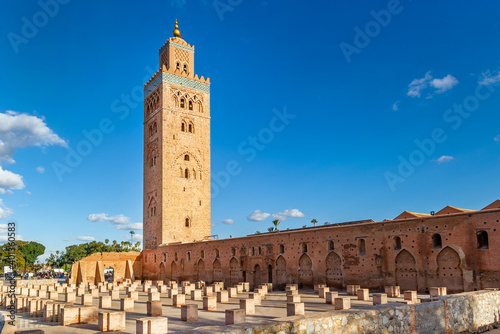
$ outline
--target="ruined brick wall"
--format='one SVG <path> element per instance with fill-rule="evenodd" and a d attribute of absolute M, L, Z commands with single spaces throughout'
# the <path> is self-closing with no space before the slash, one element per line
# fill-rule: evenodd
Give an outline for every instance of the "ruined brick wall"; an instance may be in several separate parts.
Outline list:
<path fill-rule="evenodd" d="M 287 283 L 297 283 L 305 287 L 323 283 L 336 288 L 345 288 L 347 284 L 358 284 L 371 289 L 381 289 L 386 285 L 400 285 L 402 290 L 409 289 L 424 291 L 431 286 L 446 286 L 450 292 L 470 291 L 493 287 L 500 287 L 500 257 L 498 235 L 500 209 L 383 221 L 318 227 L 262 234 L 230 239 L 163 245 L 155 249 L 143 251 L 143 279 L 224 281 L 228 284 L 234 284 L 240 281 L 247 281 L 254 285 L 264 282 L 272 282 L 277 286 L 283 286 Z M 488 236 L 488 245 L 479 248 L 477 234 L 485 231 Z"/>

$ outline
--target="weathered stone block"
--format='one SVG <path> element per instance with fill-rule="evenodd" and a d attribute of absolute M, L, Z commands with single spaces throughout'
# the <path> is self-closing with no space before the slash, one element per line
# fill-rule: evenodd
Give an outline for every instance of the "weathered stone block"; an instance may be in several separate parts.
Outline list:
<path fill-rule="evenodd" d="M 207 286 L 203 287 L 203 296 L 207 296 L 209 297 L 213 296 L 213 287 L 211 286 Z"/>
<path fill-rule="evenodd" d="M 76 294 L 73 292 L 69 292 L 71 293 L 65 293 L 65 302 L 70 303 L 75 303 L 76 299 Z"/>
<path fill-rule="evenodd" d="M 61 310 L 61 312 L 60 325 L 65 326 L 73 324 L 78 324 L 79 322 L 79 308 L 77 307 L 66 307 Z"/>
<path fill-rule="evenodd" d="M 99 299 L 99 308 L 111 308 L 111 296 L 100 296 Z"/>
<path fill-rule="evenodd" d="M 255 301 L 252 299 L 240 299 L 240 309 L 241 309 L 245 310 L 245 314 L 248 315 L 254 315 L 255 313 Z"/>
<path fill-rule="evenodd" d="M 335 302 L 335 298 L 338 298 L 338 292 L 336 291 L 330 291 L 325 294 L 326 304 L 334 304 Z"/>
<path fill-rule="evenodd" d="M 249 298 L 254 300 L 254 304 L 257 305 L 261 305 L 261 301 L 262 297 L 261 297 L 260 293 L 249 293 Z"/>
<path fill-rule="evenodd" d="M 287 303 L 287 316 L 304 315 L 305 313 L 304 303 L 300 302 L 301 303 Z"/>
<path fill-rule="evenodd" d="M 224 290 L 220 290 L 222 291 L 217 292 L 217 302 L 222 303 L 227 303 L 229 299 L 228 291 Z"/>
<path fill-rule="evenodd" d="M 299 291 L 294 289 L 292 290 L 290 290 L 286 291 L 286 296 L 298 295 L 299 293 Z"/>
<path fill-rule="evenodd" d="M 111 300 L 120 300 L 120 294 L 119 290 L 116 290 L 114 289 L 109 291 L 109 295 L 111 298 Z"/>
<path fill-rule="evenodd" d="M 79 310 L 79 322 L 77 323 L 91 323 L 97 321 L 98 315 L 98 308 L 95 306 L 83 306 L 78 308 Z"/>
<path fill-rule="evenodd" d="M 202 300 L 202 291 L 197 289 L 191 291 L 191 300 Z"/>
<path fill-rule="evenodd" d="M 216 297 L 210 296 L 206 296 L 204 297 L 203 298 L 203 310 L 210 311 L 215 311 L 217 308 L 217 302 Z"/>
<path fill-rule="evenodd" d="M 237 297 L 237 289 L 234 287 L 230 287 L 229 289 L 228 287 L 228 292 L 229 298 L 233 298 Z"/>
<path fill-rule="evenodd" d="M 400 287 L 398 286 L 386 286 L 385 289 L 385 293 L 386 293 L 388 297 L 400 297 Z"/>
<path fill-rule="evenodd" d="M 173 306 L 176 307 L 180 307 L 185 304 L 185 295 L 179 294 L 173 296 Z"/>
<path fill-rule="evenodd" d="M 353 296 L 357 295 L 357 290 L 361 288 L 360 287 L 359 285 L 347 285 L 347 294 L 349 295 L 353 295 Z"/>
<path fill-rule="evenodd" d="M 89 306 L 93 304 L 93 298 L 91 294 L 83 294 L 82 297 L 82 305 L 87 306 Z"/>
<path fill-rule="evenodd" d="M 120 304 L 120 310 L 122 311 L 129 312 L 133 312 L 134 310 L 134 299 L 130 298 L 122 298 Z"/>
<path fill-rule="evenodd" d="M 357 294 L 358 300 L 364 301 L 368 301 L 369 299 L 369 289 L 358 289 Z"/>
<path fill-rule="evenodd" d="M 134 301 L 138 301 L 139 297 L 138 292 L 136 291 L 131 291 L 127 293 L 127 297 L 133 299 Z"/>
<path fill-rule="evenodd" d="M 350 298 L 335 298 L 335 309 L 338 310 L 345 310 L 350 309 Z"/>
<path fill-rule="evenodd" d="M 162 316 L 162 305 L 161 301 L 153 301 L 149 302 L 148 300 L 147 305 L 147 316 Z"/>
<path fill-rule="evenodd" d="M 187 322 L 198 321 L 198 306 L 195 304 L 187 304 L 181 306 L 181 320 Z M 201 290 L 199 290 L 200 292 L 201 294 Z"/>
<path fill-rule="evenodd" d="M 405 292 L 404 290 L 404 300 L 411 301 L 417 301 L 417 291 L 406 290 Z"/>
<path fill-rule="evenodd" d="M 318 288 L 318 292 L 319 298 L 325 298 L 325 293 L 328 292 L 329 292 L 329 287 L 325 286 L 324 287 L 320 287 Z"/>
<path fill-rule="evenodd" d="M 126 330 L 126 317 L 125 312 L 121 311 L 115 311 L 109 312 L 99 312 L 98 317 L 98 330 L 102 332 L 115 331 L 122 331 Z"/>
<path fill-rule="evenodd" d="M 148 294 L 148 301 L 153 301 L 160 300 L 160 293 L 158 292 L 152 292 Z"/>
<path fill-rule="evenodd" d="M 377 293 L 375 294 L 373 294 L 373 304 L 376 305 L 387 304 L 387 294 Z"/>
<path fill-rule="evenodd" d="M 226 310 L 225 313 L 225 321 L 226 325 L 228 325 L 244 323 L 246 318 L 245 315 L 245 310 L 239 309 L 235 309 L 233 310 Z"/>
<path fill-rule="evenodd" d="M 168 319 L 165 317 L 157 317 L 153 318 L 141 318 L 136 320 L 136 334 L 163 334 L 168 332 Z"/>
<path fill-rule="evenodd" d="M 290 295 L 288 296 L 287 297 L 287 303 L 299 303 L 301 302 L 301 298 L 300 295 Z"/>

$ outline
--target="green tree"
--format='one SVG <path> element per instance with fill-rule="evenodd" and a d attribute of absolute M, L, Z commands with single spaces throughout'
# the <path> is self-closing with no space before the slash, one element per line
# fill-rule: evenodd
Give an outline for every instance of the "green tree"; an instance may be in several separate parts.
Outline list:
<path fill-rule="evenodd" d="M 278 219 L 273 220 L 272 222 L 274 226 L 274 231 L 278 231 L 278 225 L 282 222 Z"/>
<path fill-rule="evenodd" d="M 31 241 L 27 243 L 26 243 L 20 247 L 21 252 L 25 255 L 26 261 L 28 266 L 33 265 L 39 256 L 43 255 L 45 251 L 45 246 L 37 242 Z"/>
<path fill-rule="evenodd" d="M 311 222 L 314 226 L 315 228 L 315 225 L 319 222 L 315 219 L 312 219 Z"/>
<path fill-rule="evenodd" d="M 135 232 L 131 230 L 130 232 L 131 238 L 131 243 L 133 243 L 133 236 L 135 233 Z"/>

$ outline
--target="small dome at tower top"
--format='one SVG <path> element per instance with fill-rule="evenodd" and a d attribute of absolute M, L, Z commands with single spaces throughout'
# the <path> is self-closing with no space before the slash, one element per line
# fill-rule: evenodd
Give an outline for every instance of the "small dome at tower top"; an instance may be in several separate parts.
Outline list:
<path fill-rule="evenodd" d="M 179 29 L 177 20 L 176 18 L 173 32 L 174 37 L 179 37 L 181 34 L 179 30 L 178 31 L 178 27 Z"/>

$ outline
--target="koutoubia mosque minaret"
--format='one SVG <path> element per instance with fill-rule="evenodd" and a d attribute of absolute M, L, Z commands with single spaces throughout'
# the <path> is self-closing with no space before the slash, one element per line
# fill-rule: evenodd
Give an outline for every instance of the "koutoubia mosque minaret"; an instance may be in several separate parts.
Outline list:
<path fill-rule="evenodd" d="M 168 39 L 159 50 L 159 69 L 144 86 L 144 188 L 143 197 L 144 249 L 152 249 L 162 244 L 198 241 L 208 239 L 211 233 L 210 162 L 210 80 L 195 74 L 194 59 L 194 46 L 189 44 L 183 39 L 176 19 L 173 36 Z"/>

